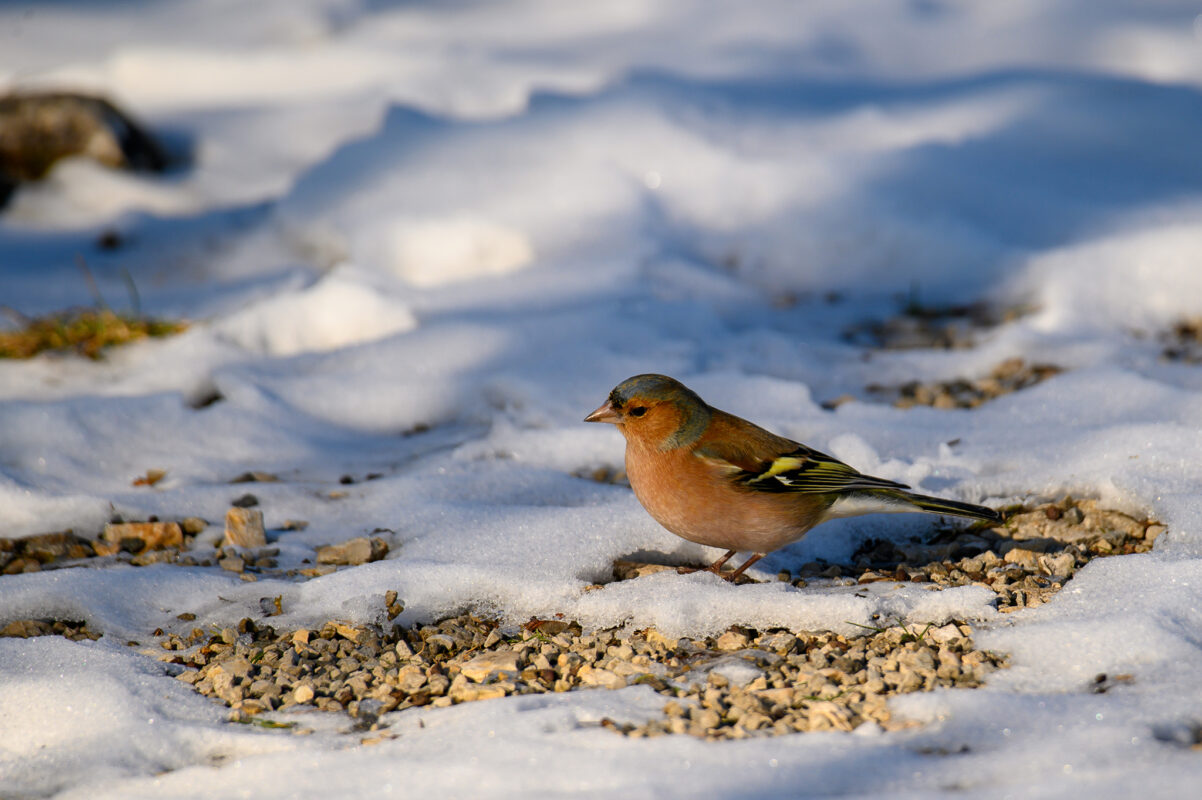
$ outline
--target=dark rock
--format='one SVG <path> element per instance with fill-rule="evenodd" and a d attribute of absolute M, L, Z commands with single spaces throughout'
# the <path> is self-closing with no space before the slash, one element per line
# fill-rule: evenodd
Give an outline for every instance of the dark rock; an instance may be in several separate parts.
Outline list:
<path fill-rule="evenodd" d="M 139 124 L 105 98 L 65 92 L 30 92 L 10 94 L 0 98 L 0 204 L 4 203 L 18 184 L 42 179 L 58 160 L 66 157 L 83 156 L 113 168 L 160 172 L 168 166 L 168 158 L 162 146 Z"/>

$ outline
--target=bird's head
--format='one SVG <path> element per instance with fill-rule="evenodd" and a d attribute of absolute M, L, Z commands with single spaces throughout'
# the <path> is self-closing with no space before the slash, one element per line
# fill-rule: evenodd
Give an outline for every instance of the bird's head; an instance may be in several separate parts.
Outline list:
<path fill-rule="evenodd" d="M 653 444 L 663 451 L 694 443 L 704 432 L 711 416 L 711 409 L 697 394 L 673 378 L 656 374 L 644 374 L 627 379 L 612 390 L 606 402 L 587 416 L 584 421 L 614 423 L 628 440 L 635 439 Z"/>

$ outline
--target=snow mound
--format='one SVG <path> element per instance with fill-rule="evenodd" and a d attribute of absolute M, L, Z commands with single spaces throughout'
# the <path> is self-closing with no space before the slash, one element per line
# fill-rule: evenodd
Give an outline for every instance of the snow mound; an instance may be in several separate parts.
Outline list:
<path fill-rule="evenodd" d="M 410 331 L 418 327 L 418 321 L 410 309 L 397 299 L 357 279 L 354 268 L 340 267 L 307 288 L 270 297 L 217 322 L 215 327 L 219 334 L 250 350 L 276 356 L 290 356 L 302 353 L 330 351 Z"/>

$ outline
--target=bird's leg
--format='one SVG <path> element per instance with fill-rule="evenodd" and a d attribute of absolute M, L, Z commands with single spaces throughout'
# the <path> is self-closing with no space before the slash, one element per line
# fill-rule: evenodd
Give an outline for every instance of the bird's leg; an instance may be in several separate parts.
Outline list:
<path fill-rule="evenodd" d="M 705 571 L 710 571 L 716 574 L 721 574 L 721 568 L 738 552 L 735 550 L 729 550 L 722 556 L 705 569 Z"/>
<path fill-rule="evenodd" d="M 734 550 L 730 550 L 725 554 L 707 567 L 703 568 L 677 567 L 678 574 L 689 574 L 701 571 L 709 571 L 720 575 L 722 566 L 734 556 L 738 551 Z"/>
<path fill-rule="evenodd" d="M 722 575 L 727 580 L 733 582 L 751 566 L 764 557 L 767 554 L 761 553 L 755 553 L 737 569 L 728 575 Z M 721 560 L 724 561 L 734 554 L 733 550 Z"/>

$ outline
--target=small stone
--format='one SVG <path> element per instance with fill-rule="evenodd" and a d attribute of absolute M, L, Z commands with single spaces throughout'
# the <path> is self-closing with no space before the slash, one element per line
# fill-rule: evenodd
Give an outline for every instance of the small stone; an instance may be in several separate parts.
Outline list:
<path fill-rule="evenodd" d="M 828 730 L 832 729 L 848 731 L 852 729 L 850 710 L 833 702 L 827 701 L 816 701 L 809 704 L 810 730 Z"/>
<path fill-rule="evenodd" d="M 170 547 L 179 548 L 183 546 L 183 531 L 177 522 L 134 522 L 128 523 L 107 524 L 102 534 L 102 539 L 107 542 L 119 544 L 127 540 L 137 540 L 142 542 L 144 549 L 161 549 Z"/>
<path fill-rule="evenodd" d="M 152 487 L 159 483 L 167 474 L 167 470 L 157 469 L 148 469 L 144 475 L 137 478 L 132 482 L 132 486 L 148 486 Z"/>
<path fill-rule="evenodd" d="M 858 399 L 854 395 L 848 394 L 844 394 L 837 397 L 822 402 L 821 405 L 825 410 L 834 410 L 843 405 L 850 402 L 854 402 Z"/>
<path fill-rule="evenodd" d="M 709 730 L 717 728 L 721 723 L 721 717 L 719 713 L 712 709 L 694 708 L 690 710 L 690 717 L 704 729 Z"/>
<path fill-rule="evenodd" d="M 95 541 L 92 545 L 96 554 L 98 557 L 113 556 L 121 551 L 119 542 Z"/>
<path fill-rule="evenodd" d="M 314 567 L 298 570 L 298 574 L 306 577 L 313 578 L 319 577 L 333 573 L 336 569 L 336 566 L 329 564 L 325 564 Z"/>
<path fill-rule="evenodd" d="M 569 623 L 561 620 L 553 619 L 532 619 L 523 626 L 526 630 L 535 631 L 545 636 L 556 636 L 569 628 Z"/>
<path fill-rule="evenodd" d="M 201 533 L 207 528 L 208 524 L 204 519 L 197 517 L 187 517 L 180 521 L 180 525 L 182 530 L 185 534 L 194 536 Z"/>
<path fill-rule="evenodd" d="M 147 566 L 158 563 L 167 563 L 173 561 L 179 553 L 176 549 L 173 548 L 161 550 L 144 550 L 129 561 L 132 566 Z"/>
<path fill-rule="evenodd" d="M 686 713 L 684 707 L 675 701 L 668 701 L 663 707 L 663 712 L 666 716 L 673 717 L 681 717 Z"/>
<path fill-rule="evenodd" d="M 470 680 L 481 683 L 493 677 L 503 673 L 516 673 L 518 669 L 518 653 L 514 651 L 495 651 L 482 654 L 461 665 L 460 670 L 462 675 Z"/>
<path fill-rule="evenodd" d="M 42 567 L 37 561 L 37 559 L 14 559 L 8 562 L 4 569 L 4 574 L 9 575 L 16 575 L 28 572 L 40 572 Z"/>
<path fill-rule="evenodd" d="M 334 622 L 333 626 L 336 633 L 343 638 L 351 642 L 358 643 L 361 639 L 364 633 L 361 629 L 339 622 Z"/>
<path fill-rule="evenodd" d="M 277 482 L 280 479 L 275 475 L 271 473 L 260 471 L 250 471 L 240 474 L 229 482 L 232 484 L 258 482 L 269 483 Z"/>
<path fill-rule="evenodd" d="M 1015 564 L 1025 569 L 1032 570 L 1038 569 L 1038 561 L 1040 554 L 1025 548 L 1014 547 L 1004 554 L 1004 558 L 1005 562 Z"/>
<path fill-rule="evenodd" d="M 716 641 L 715 645 L 718 650 L 725 651 L 736 651 L 744 649 L 750 646 L 750 641 L 746 634 L 734 629 L 732 629 L 723 633 Z"/>
<path fill-rule="evenodd" d="M 236 573 L 242 573 L 245 569 L 245 560 L 239 556 L 234 555 L 225 557 L 218 560 L 218 565 L 224 570 Z"/>
<path fill-rule="evenodd" d="M 296 703 L 301 704 L 310 702 L 315 696 L 314 690 L 308 683 L 301 683 L 294 688 L 292 694 L 292 700 Z"/>
<path fill-rule="evenodd" d="M 426 684 L 427 678 L 424 671 L 419 667 L 415 665 L 408 665 L 398 670 L 397 681 L 397 685 L 400 689 L 408 694 L 413 694 Z"/>
<path fill-rule="evenodd" d="M 464 684 L 452 687 L 448 692 L 449 698 L 455 702 L 467 702 L 490 699 L 496 699 L 506 696 L 506 691 L 503 686 L 492 684 L 481 685 L 477 684 L 464 683 Z"/>
<path fill-rule="evenodd" d="M 5 540 L 10 543 L 7 549 L 14 551 L 20 550 L 25 557 L 35 559 L 40 563 L 49 563 L 63 557 L 73 557 L 71 551 L 76 547 L 87 542 L 68 530 L 61 532 L 38 534 L 14 540 Z"/>
<path fill-rule="evenodd" d="M 754 731 L 771 724 L 770 718 L 759 712 L 752 711 L 741 716 L 738 722 L 739 726 L 750 731 Z M 850 730 L 850 726 L 846 729 Z"/>
<path fill-rule="evenodd" d="M 622 677 L 609 669 L 595 668 L 586 664 L 580 668 L 577 676 L 582 685 L 613 689 L 623 688 L 626 684 L 626 680 Z"/>
<path fill-rule="evenodd" d="M 160 171 L 168 167 L 168 158 L 162 146 L 135 120 L 104 97 L 63 91 L 26 91 L 7 93 L 0 103 L 0 127 L 5 133 L 0 159 L 4 164 L 4 181 L 11 187 L 20 182 L 38 180 L 45 176 L 55 162 L 67 157 L 86 157 L 109 168 Z"/>
<path fill-rule="evenodd" d="M 141 552 L 146 549 L 146 542 L 140 538 L 131 536 L 129 537 L 123 537 L 118 543 L 120 550 L 127 553 L 136 554 Z"/>
<path fill-rule="evenodd" d="M 276 689 L 275 684 L 271 681 L 264 679 L 257 679 L 250 683 L 247 692 L 253 697 L 262 697 Z"/>
<path fill-rule="evenodd" d="M 1072 574 L 1075 563 L 1075 558 L 1072 553 L 1064 552 L 1054 555 L 1049 554 L 1040 556 L 1039 562 L 1043 570 L 1047 575 L 1053 576 L 1066 577 Z"/>
<path fill-rule="evenodd" d="M 653 564 L 624 560 L 615 560 L 612 567 L 613 576 L 616 581 L 630 580 L 667 571 L 674 571 L 675 567 L 659 564 Z"/>
<path fill-rule="evenodd" d="M 261 510 L 241 507 L 232 507 L 227 511 L 225 521 L 225 529 L 222 545 L 247 548 L 257 548 L 266 546 L 267 542 L 265 532 L 263 514 Z"/>
<path fill-rule="evenodd" d="M 780 687 L 780 688 L 756 690 L 755 695 L 765 701 L 771 706 L 778 706 L 791 707 L 795 694 L 795 690 L 790 687 Z"/>
<path fill-rule="evenodd" d="M 440 633 L 435 633 L 425 637 L 425 643 L 428 650 L 433 654 L 440 650 L 444 653 L 449 654 L 455 651 L 456 647 L 455 639 L 446 634 Z"/>
<path fill-rule="evenodd" d="M 647 642 L 653 646 L 671 652 L 676 650 L 680 639 L 667 637 L 654 628 L 649 628 L 644 633 L 644 637 Z"/>
<path fill-rule="evenodd" d="M 959 629 L 955 624 L 950 623 L 939 627 L 932 627 L 927 630 L 924 637 L 938 644 L 949 642 L 962 636 Z"/>
<path fill-rule="evenodd" d="M 357 565 L 377 561 L 385 557 L 389 551 L 387 543 L 379 537 L 358 537 L 339 544 L 322 546 L 317 549 L 317 559 L 320 564 L 347 565 Z"/>

